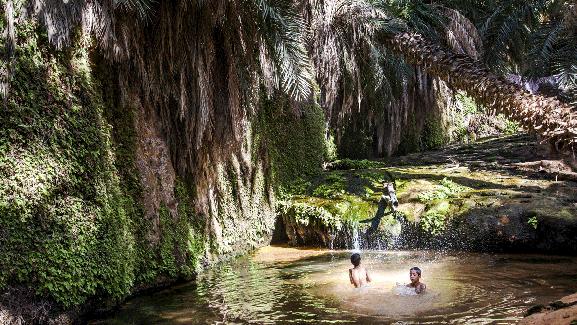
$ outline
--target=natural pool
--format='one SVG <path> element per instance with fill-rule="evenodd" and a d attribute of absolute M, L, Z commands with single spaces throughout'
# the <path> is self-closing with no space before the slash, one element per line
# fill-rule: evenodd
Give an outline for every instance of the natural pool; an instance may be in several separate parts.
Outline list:
<path fill-rule="evenodd" d="M 577 291 L 577 258 L 539 255 L 517 255 L 422 251 L 362 251 L 363 263 L 371 272 L 374 281 L 367 288 L 355 289 L 349 284 L 348 273 L 350 251 L 335 251 L 278 247 L 266 247 L 250 255 L 215 267 L 199 275 L 197 281 L 128 301 L 120 310 L 109 318 L 91 322 L 95 324 L 233 324 L 256 323 L 261 324 L 284 323 L 357 323 L 411 324 L 513 324 L 519 320 L 527 308 L 535 304 L 546 303 Z M 393 290 L 396 282 L 409 282 L 408 273 L 411 266 L 419 266 L 423 271 L 422 279 L 429 288 L 427 294 L 416 296 L 397 296 Z"/>

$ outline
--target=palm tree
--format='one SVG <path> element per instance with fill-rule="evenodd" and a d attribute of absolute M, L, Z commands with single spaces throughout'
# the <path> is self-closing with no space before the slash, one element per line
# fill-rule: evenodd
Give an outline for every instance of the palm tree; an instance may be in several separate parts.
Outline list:
<path fill-rule="evenodd" d="M 77 12 L 97 13 L 90 24 L 105 54 L 112 60 L 126 62 L 120 70 L 120 81 L 126 85 L 142 85 L 136 89 L 149 107 L 157 107 L 173 148 L 181 148 L 173 153 L 178 168 L 191 174 L 196 169 L 197 151 L 204 143 L 221 150 L 239 142 L 243 131 L 243 119 L 254 111 L 255 90 L 262 82 L 268 89 L 281 88 L 300 100 L 310 94 L 311 73 L 302 33 L 308 28 L 290 2 L 279 0 L 238 0 L 155 2 L 144 0 L 117 0 L 101 2 L 77 2 L 55 6 L 37 6 L 39 15 L 48 24 L 63 24 L 49 27 L 49 35 L 55 44 L 61 45 L 69 39 L 74 26 L 82 22 Z M 523 39 L 524 33 L 509 31 L 526 30 L 526 26 L 542 23 L 536 18 L 541 9 L 539 0 L 524 5 L 521 14 L 511 17 L 512 8 L 519 5 L 518 0 L 503 1 L 492 14 L 466 13 L 461 3 L 472 3 L 486 11 L 490 10 L 485 2 L 471 0 L 428 2 L 413 0 L 396 1 L 380 0 L 311 0 L 304 2 L 308 10 L 308 20 L 316 40 L 322 40 L 309 48 L 316 70 L 322 96 L 331 108 L 340 96 L 340 111 L 345 112 L 358 103 L 367 89 L 378 89 L 372 94 L 390 93 L 398 79 L 377 76 L 384 66 L 400 65 L 387 51 L 393 51 L 412 64 L 418 65 L 457 88 L 462 89 L 481 103 L 506 115 L 554 143 L 559 150 L 573 149 L 576 141 L 575 115 L 571 107 L 555 99 L 530 95 L 518 86 L 498 76 L 499 70 L 488 70 L 475 58 L 482 50 L 471 27 L 461 23 L 468 33 L 456 33 L 455 21 L 465 22 L 464 14 L 484 18 L 484 46 L 494 50 L 502 48 L 508 51 L 485 51 L 481 60 L 492 57 L 486 53 L 497 53 L 502 62 L 518 62 L 526 47 L 509 43 L 507 35 L 517 35 L 513 40 Z M 563 71 L 572 71 L 573 42 L 563 46 L 555 45 L 555 64 Z M 571 40 L 574 15 L 562 21 L 568 32 L 560 40 Z M 333 25 L 334 37 L 324 32 L 321 22 L 329 18 Z M 575 6 L 560 0 L 561 7 L 575 11 Z M 574 82 L 572 72 L 564 75 L 567 85 Z M 372 71 L 375 77 L 366 78 L 361 71 Z M 365 83 L 376 83 L 377 87 L 365 87 Z M 464 54 L 452 53 L 459 48 Z M 334 80 L 342 80 L 338 88 Z M 390 96 L 382 96 L 384 101 L 390 100 Z"/>
<path fill-rule="evenodd" d="M 460 6 L 448 7 L 456 1 L 428 3 L 421 1 L 374 1 L 370 3 L 370 8 L 366 10 L 367 2 L 350 0 L 346 2 L 351 6 L 363 8 L 348 23 L 357 38 L 365 38 L 363 42 L 377 48 L 382 45 L 403 58 L 409 63 L 422 67 L 431 74 L 439 77 L 453 87 L 464 91 L 481 104 L 518 122 L 528 130 L 536 133 L 554 145 L 557 150 L 574 152 L 577 142 L 577 115 L 572 107 L 554 98 L 530 94 L 520 86 L 503 78 L 499 73 L 506 71 L 503 67 L 521 64 L 522 53 L 526 53 L 525 44 L 522 40 L 528 34 L 519 32 L 526 30 L 528 25 L 538 24 L 536 16 L 541 9 L 540 2 L 536 1 L 530 4 L 523 3 L 522 11 L 516 16 L 507 15 L 517 6 L 521 4 L 516 0 L 504 1 L 505 5 L 499 7 L 485 19 L 484 45 L 474 24 L 458 11 Z M 568 45 L 560 50 L 563 60 L 558 61 L 570 66 L 564 70 L 572 73 L 572 61 L 573 48 Z M 494 61 L 493 70 L 489 70 L 483 63 L 485 59 Z M 399 31 L 399 21 L 405 27 Z M 488 47 L 491 51 L 483 51 L 483 47 Z M 494 22 L 501 27 L 495 29 Z M 512 35 L 517 36 L 510 39 L 506 37 Z M 494 52 L 496 56 L 486 55 Z M 353 26 L 362 24 L 362 28 Z M 479 14 L 481 20 L 485 16 Z M 514 42 L 523 44 L 517 46 Z M 501 14 L 506 16 L 503 20 Z M 341 91 L 346 94 L 346 89 Z"/>
<path fill-rule="evenodd" d="M 412 1 L 373 1 L 351 0 L 317 1 L 305 1 L 305 12 L 312 34 L 309 48 L 321 92 L 321 103 L 327 111 L 330 119 L 340 121 L 354 109 L 361 110 L 361 100 L 371 103 L 373 107 L 383 107 L 395 100 L 394 85 L 400 85 L 410 74 L 400 57 L 440 78 L 455 88 L 464 90 L 481 104 L 518 122 L 527 129 L 535 132 L 553 143 L 558 150 L 573 150 L 575 143 L 575 116 L 570 107 L 556 99 L 531 95 L 520 86 L 503 78 L 504 72 L 518 72 L 531 43 L 525 40 L 532 31 L 528 26 L 538 26 L 543 7 L 539 1 L 521 2 L 514 0 L 490 2 L 470 0 L 450 0 L 434 2 Z M 559 60 L 566 68 L 572 61 L 570 47 L 565 46 L 563 60 Z M 376 79 L 381 81 L 380 87 L 374 87 Z M 564 37 L 566 43 L 571 45 L 570 38 Z M 486 68 L 484 63 L 492 63 Z"/>
<path fill-rule="evenodd" d="M 379 13 L 371 4 L 363 1 L 344 0 L 326 1 L 311 0 L 305 1 L 302 9 L 308 29 L 307 48 L 313 64 L 320 95 L 319 102 L 324 109 L 332 132 L 334 132 L 336 143 L 340 142 L 352 122 L 359 124 L 361 129 L 372 121 L 370 117 L 387 113 L 391 114 L 394 110 L 390 108 L 391 103 L 401 96 L 403 86 L 411 76 L 413 71 L 403 60 L 393 54 L 385 48 L 374 43 L 374 34 L 377 29 L 373 22 Z"/>
<path fill-rule="evenodd" d="M 467 56 L 451 53 L 428 41 L 418 34 L 409 33 L 382 36 L 382 41 L 395 51 L 400 54 L 410 63 L 425 66 L 427 71 L 447 82 L 455 88 L 463 90 L 481 104 L 518 122 L 527 129 L 535 132 L 554 145 L 557 150 L 574 152 L 577 147 L 577 114 L 572 107 L 555 99 L 529 93 L 518 85 L 508 81 L 485 68 L 479 63 Z"/>

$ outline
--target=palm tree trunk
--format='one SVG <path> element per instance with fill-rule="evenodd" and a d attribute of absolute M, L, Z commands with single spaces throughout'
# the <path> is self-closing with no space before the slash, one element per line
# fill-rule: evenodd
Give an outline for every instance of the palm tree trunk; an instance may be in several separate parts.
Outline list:
<path fill-rule="evenodd" d="M 429 73 L 438 77 L 454 87 L 464 91 L 479 103 L 520 123 L 524 128 L 541 136 L 545 141 L 549 141 L 559 152 L 571 152 L 574 157 L 577 146 L 577 111 L 570 106 L 561 102 L 554 98 L 531 94 L 519 86 L 492 73 L 478 62 L 466 56 L 448 52 L 426 40 L 421 35 L 410 33 L 401 33 L 392 35 L 386 35 L 382 40 L 385 45 L 405 58 L 407 62 L 424 67 Z"/>

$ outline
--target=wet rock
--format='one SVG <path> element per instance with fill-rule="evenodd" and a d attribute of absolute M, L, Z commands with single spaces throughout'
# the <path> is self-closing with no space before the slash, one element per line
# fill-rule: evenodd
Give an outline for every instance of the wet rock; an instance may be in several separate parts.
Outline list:
<path fill-rule="evenodd" d="M 577 251 L 577 184 L 568 177 L 555 179 L 554 173 L 574 174 L 567 165 L 542 153 L 525 136 L 496 139 L 471 146 L 464 152 L 459 147 L 389 161 L 387 167 L 347 170 L 329 171 L 316 181 L 305 196 L 292 200 L 297 203 L 302 202 L 331 211 L 332 220 L 342 220 L 342 227 L 337 231 L 329 225 L 336 223 L 320 216 L 319 220 L 296 225 L 289 219 L 285 222 L 294 224 L 286 229 L 293 234 L 291 242 L 296 246 L 304 243 L 330 247 L 350 247 L 355 227 L 360 234 L 361 245 L 365 248 L 389 247 L 402 249 L 407 248 L 461 249 L 479 251 L 514 251 L 537 252 L 575 255 Z M 390 181 L 391 175 L 396 181 L 401 218 L 395 218 L 390 215 L 383 219 L 382 228 L 372 236 L 365 236 L 363 220 L 374 218 L 377 203 L 384 190 L 381 185 L 383 181 Z M 503 150 L 509 152 L 507 164 L 494 165 L 489 157 Z M 539 172 L 540 165 L 545 172 Z"/>
<path fill-rule="evenodd" d="M 542 305 L 539 305 L 529 308 L 525 315 L 526 317 L 519 322 L 519 325 L 572 325 L 577 324 L 577 293 L 564 297 L 557 301 L 553 302 L 546 306 Z"/>

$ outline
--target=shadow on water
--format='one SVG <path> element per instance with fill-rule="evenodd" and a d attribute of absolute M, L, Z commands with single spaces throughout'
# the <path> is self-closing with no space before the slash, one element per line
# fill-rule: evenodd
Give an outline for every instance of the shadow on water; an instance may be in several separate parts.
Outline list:
<path fill-rule="evenodd" d="M 163 324 L 252 323 L 266 324 L 285 323 L 390 323 L 401 320 L 404 324 L 470 323 L 475 324 L 514 324 L 527 308 L 535 304 L 545 303 L 574 291 L 574 278 L 559 275 L 577 273 L 577 264 L 575 258 L 535 255 L 499 255 L 463 253 L 441 253 L 434 251 L 361 251 L 363 265 L 368 269 L 373 279 L 369 286 L 355 290 L 349 283 L 348 274 L 350 251 L 329 251 L 298 249 L 282 247 L 267 247 L 253 255 L 222 264 L 199 275 L 196 283 L 188 283 L 151 295 L 135 298 L 123 305 L 117 313 L 109 318 L 93 321 L 92 324 Z M 416 296 L 398 296 L 394 290 L 397 282 L 408 283 L 408 268 L 418 265 L 423 271 L 423 281 L 428 284 L 428 294 Z"/>

